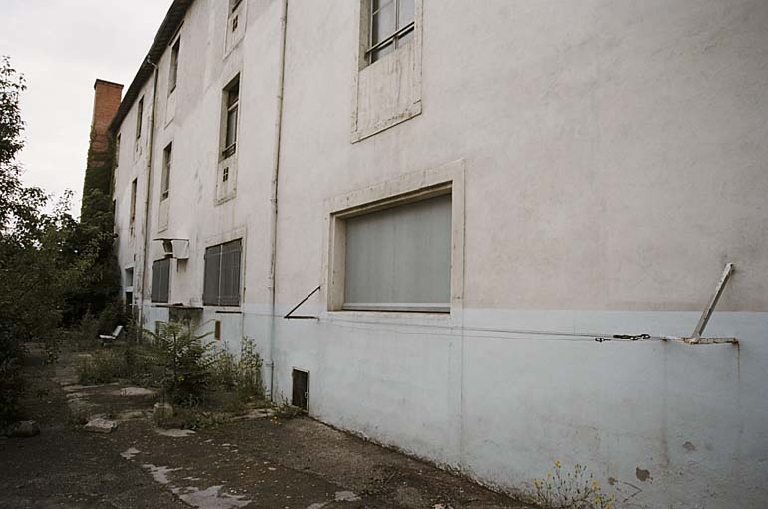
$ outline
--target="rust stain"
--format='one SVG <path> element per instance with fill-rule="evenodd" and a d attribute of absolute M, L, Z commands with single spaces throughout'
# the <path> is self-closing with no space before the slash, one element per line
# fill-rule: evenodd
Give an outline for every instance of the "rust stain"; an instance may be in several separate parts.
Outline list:
<path fill-rule="evenodd" d="M 694 451 L 697 449 L 696 446 L 689 441 L 687 441 L 683 444 L 683 448 L 690 452 Z"/>
<path fill-rule="evenodd" d="M 638 467 L 636 469 L 636 476 L 639 480 L 644 482 L 649 480 L 650 479 L 651 479 L 649 470 L 642 469 Z"/>

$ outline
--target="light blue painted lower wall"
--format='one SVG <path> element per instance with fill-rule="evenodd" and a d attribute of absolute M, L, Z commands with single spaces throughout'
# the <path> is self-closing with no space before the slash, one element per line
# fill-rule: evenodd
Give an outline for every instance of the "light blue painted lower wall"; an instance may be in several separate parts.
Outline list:
<path fill-rule="evenodd" d="M 739 338 L 739 345 L 690 345 L 674 341 L 596 342 L 591 338 L 528 333 L 502 333 L 476 329 L 506 329 L 607 335 L 612 334 L 690 335 L 699 313 L 645 312 L 467 310 L 460 317 L 444 318 L 366 314 L 320 314 L 320 320 L 276 321 L 275 377 L 277 397 L 290 397 L 292 368 L 310 370 L 310 413 L 321 420 L 464 473 L 481 482 L 514 493 L 536 478 L 544 476 L 557 459 L 568 469 L 577 463 L 588 466 L 605 490 L 616 494 L 626 507 L 714 508 L 733 507 L 762 508 L 768 505 L 768 313 L 715 313 L 704 335 Z M 263 354 L 268 359 L 270 320 L 264 309 L 245 305 L 245 315 L 224 315 L 231 321 L 238 320 L 245 334 L 256 339 Z M 234 336 L 227 340 L 231 348 L 239 348 L 237 323 L 224 328 Z"/>

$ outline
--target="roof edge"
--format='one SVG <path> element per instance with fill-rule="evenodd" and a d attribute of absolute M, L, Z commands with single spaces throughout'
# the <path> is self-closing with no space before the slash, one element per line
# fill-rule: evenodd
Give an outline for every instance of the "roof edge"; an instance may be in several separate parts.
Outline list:
<path fill-rule="evenodd" d="M 186 13 L 195 0 L 174 0 L 167 12 L 157 32 L 150 48 L 120 104 L 117 112 L 111 122 L 109 128 L 110 132 L 114 133 L 120 126 L 140 94 L 141 90 L 152 74 L 158 61 L 182 22 Z"/>

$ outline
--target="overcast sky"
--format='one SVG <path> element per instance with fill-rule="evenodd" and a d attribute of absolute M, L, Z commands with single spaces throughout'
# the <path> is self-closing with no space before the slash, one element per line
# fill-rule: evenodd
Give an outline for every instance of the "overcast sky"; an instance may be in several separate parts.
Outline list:
<path fill-rule="evenodd" d="M 126 91 L 148 50 L 171 0 L 0 0 L 0 55 L 11 56 L 11 65 L 25 76 L 28 87 L 21 100 L 22 115 L 26 125 L 26 146 L 19 158 L 25 169 L 24 182 L 41 187 L 48 193 L 61 195 L 66 188 L 76 192 L 75 210 L 78 214 L 86 162 L 93 102 L 93 84 L 97 78 L 124 84 Z"/>

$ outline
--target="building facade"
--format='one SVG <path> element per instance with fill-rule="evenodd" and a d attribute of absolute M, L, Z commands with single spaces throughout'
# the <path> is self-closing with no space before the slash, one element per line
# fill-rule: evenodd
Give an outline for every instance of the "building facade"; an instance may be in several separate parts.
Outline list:
<path fill-rule="evenodd" d="M 175 0 L 111 125 L 118 147 L 114 199 L 124 293 L 145 327 L 173 318 L 192 321 L 237 352 L 242 337 L 254 338 L 265 361 L 265 383 L 276 399 L 297 397 L 313 417 L 461 472 L 485 484 L 514 493 L 559 462 L 584 465 L 628 507 L 766 507 L 768 499 L 768 199 L 768 3 L 760 0 L 683 0 L 671 3 L 417 0 L 310 2 L 279 0 Z M 677 338 L 690 338 L 727 262 L 736 267 L 698 344 Z"/>

